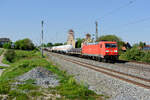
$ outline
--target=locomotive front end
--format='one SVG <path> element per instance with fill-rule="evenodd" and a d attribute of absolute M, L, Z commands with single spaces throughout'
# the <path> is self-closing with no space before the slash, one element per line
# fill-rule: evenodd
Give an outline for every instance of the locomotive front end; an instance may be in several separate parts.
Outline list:
<path fill-rule="evenodd" d="M 116 60 L 118 60 L 118 47 L 116 42 L 107 42 L 103 45 L 105 45 L 105 49 L 104 56 L 105 59 Z"/>

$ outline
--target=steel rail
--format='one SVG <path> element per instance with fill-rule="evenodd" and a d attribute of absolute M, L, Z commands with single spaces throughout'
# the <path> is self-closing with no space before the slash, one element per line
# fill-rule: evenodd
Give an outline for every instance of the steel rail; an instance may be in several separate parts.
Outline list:
<path fill-rule="evenodd" d="M 80 65 L 80 66 L 88 68 L 102 73 L 118 79 L 125 81 L 129 83 L 131 83 L 135 85 L 149 89 L 150 89 L 150 86 L 148 85 L 146 85 L 142 83 L 131 80 L 117 75 L 115 75 L 111 73 L 108 73 L 111 72 L 126 76 L 127 77 L 129 77 L 135 79 L 141 80 L 146 82 L 150 82 L 150 80 L 135 76 L 127 74 L 120 72 L 110 69 L 99 66 L 94 65 L 83 62 L 76 60 L 73 59 L 73 60 L 65 58 L 57 54 L 57 56 L 58 57 L 62 59 L 73 63 L 76 64 Z M 55 54 L 50 53 L 54 56 L 55 55 L 56 56 Z M 110 71 L 108 72 L 107 72 L 105 71 Z"/>

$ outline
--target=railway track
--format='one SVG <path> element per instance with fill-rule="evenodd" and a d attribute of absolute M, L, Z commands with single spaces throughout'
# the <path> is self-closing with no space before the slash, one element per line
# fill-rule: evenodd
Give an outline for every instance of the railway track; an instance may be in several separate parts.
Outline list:
<path fill-rule="evenodd" d="M 138 86 L 141 87 L 148 89 L 150 89 L 150 80 L 148 79 L 147 79 L 140 77 L 132 75 L 127 74 L 122 72 L 117 71 L 112 69 L 106 68 L 103 66 L 97 66 L 93 64 L 89 64 L 89 63 L 73 59 L 68 58 L 63 55 L 52 53 L 51 54 L 51 55 L 59 57 L 59 58 L 72 63 L 79 65 L 83 67 L 90 68 L 88 69 L 94 70 L 96 71 L 104 74 L 118 79 L 124 81 Z"/>

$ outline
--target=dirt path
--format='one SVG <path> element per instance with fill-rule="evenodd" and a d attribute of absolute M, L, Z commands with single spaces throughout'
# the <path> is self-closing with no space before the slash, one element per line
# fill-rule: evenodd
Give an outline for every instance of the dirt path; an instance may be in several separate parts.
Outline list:
<path fill-rule="evenodd" d="M 7 67 L 9 67 L 9 65 L 5 64 L 2 63 L 3 57 L 3 53 L 0 57 L 0 66 Z M 4 70 L 5 69 L 0 69 L 0 77 L 1 75 Z"/>
<path fill-rule="evenodd" d="M 0 58 L 0 66 L 9 67 L 9 65 L 5 64 L 2 63 L 3 57 L 3 55 L 1 55 Z"/>

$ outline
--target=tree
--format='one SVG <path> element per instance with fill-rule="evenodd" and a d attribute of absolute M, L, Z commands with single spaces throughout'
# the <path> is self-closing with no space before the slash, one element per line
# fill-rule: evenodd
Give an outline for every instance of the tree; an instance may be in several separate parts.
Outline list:
<path fill-rule="evenodd" d="M 115 35 L 104 35 L 100 37 L 96 40 L 97 42 L 102 41 L 113 41 L 120 42 L 121 40 L 121 38 L 120 38 Z"/>
<path fill-rule="evenodd" d="M 64 42 L 64 45 L 67 45 L 67 42 Z"/>
<path fill-rule="evenodd" d="M 6 51 L 4 55 L 4 57 L 5 57 L 7 61 L 12 62 L 16 55 L 15 51 L 11 49 L 10 49 Z"/>
<path fill-rule="evenodd" d="M 3 46 L 3 48 L 7 49 L 11 49 L 12 43 L 10 42 L 6 43 L 4 43 Z"/>
<path fill-rule="evenodd" d="M 47 47 L 52 47 L 54 45 L 51 43 L 47 43 Z"/>
<path fill-rule="evenodd" d="M 77 40 L 75 48 L 76 47 L 77 48 L 81 48 L 81 45 L 83 41 L 83 39 L 79 38 L 75 39 Z"/>
<path fill-rule="evenodd" d="M 63 45 L 63 43 L 56 43 L 52 46 L 58 46 Z"/>
<path fill-rule="evenodd" d="M 24 38 L 26 39 L 16 41 L 15 44 L 15 49 L 28 50 L 33 50 L 35 47 L 31 40 L 27 38 Z"/>
<path fill-rule="evenodd" d="M 139 46 L 141 48 L 142 48 L 147 44 L 145 43 L 140 41 Z"/>

